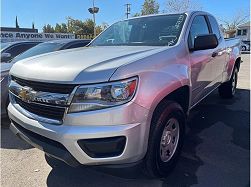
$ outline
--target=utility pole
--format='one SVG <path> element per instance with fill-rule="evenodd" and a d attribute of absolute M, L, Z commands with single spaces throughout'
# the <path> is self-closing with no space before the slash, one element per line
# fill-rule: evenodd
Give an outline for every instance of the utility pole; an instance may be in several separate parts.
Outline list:
<path fill-rule="evenodd" d="M 125 3 L 126 9 L 126 14 L 125 12 L 127 19 L 128 19 L 131 12 L 131 4 L 127 3 L 126 5 Z"/>
<path fill-rule="evenodd" d="M 96 36 L 96 28 L 95 30 L 96 25 L 95 14 L 98 13 L 99 9 L 98 7 L 95 7 L 95 4 L 94 0 L 93 0 L 93 4 L 92 8 L 89 8 L 88 11 L 92 14 L 93 14 L 94 29 L 94 39 Z"/>

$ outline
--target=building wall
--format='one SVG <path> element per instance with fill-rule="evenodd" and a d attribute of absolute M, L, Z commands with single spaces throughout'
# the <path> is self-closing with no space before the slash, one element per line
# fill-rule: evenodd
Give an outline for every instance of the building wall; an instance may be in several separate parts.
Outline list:
<path fill-rule="evenodd" d="M 0 27 L 1 32 L 2 31 L 9 32 L 25 32 L 34 33 L 38 33 L 38 29 L 26 28 L 21 28 L 7 27 Z"/>
<path fill-rule="evenodd" d="M 236 33 L 236 37 L 244 41 L 250 41 L 250 27 L 246 26 L 248 27 L 241 27 L 237 29 Z M 242 30 L 246 30 L 246 34 L 242 32 L 244 31 Z"/>

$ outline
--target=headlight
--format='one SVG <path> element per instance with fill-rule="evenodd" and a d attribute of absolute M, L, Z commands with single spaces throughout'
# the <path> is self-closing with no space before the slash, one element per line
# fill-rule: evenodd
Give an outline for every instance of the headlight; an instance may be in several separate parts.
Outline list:
<path fill-rule="evenodd" d="M 68 112 L 70 113 L 84 111 L 88 111 L 102 109 L 110 107 L 116 106 L 127 103 L 128 102 L 132 99 L 135 94 L 137 86 L 138 80 L 136 77 L 135 78 L 131 78 L 126 80 L 108 83 L 98 84 L 92 85 L 80 86 L 75 93 L 74 97 L 73 98 Z"/>

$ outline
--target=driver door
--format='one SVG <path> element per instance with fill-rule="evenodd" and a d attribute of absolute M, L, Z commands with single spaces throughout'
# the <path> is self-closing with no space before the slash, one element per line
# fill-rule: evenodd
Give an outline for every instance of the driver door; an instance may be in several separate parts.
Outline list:
<path fill-rule="evenodd" d="M 212 49 L 208 49 L 206 50 L 190 51 L 189 56 L 190 56 L 191 72 L 192 94 L 192 106 L 199 102 L 202 99 L 213 89 L 212 87 L 212 83 L 214 79 L 214 75 L 212 70 L 212 55 L 213 51 Z M 199 15 L 195 16 L 193 20 L 190 28 L 188 42 L 189 48 L 193 48 L 194 44 L 194 38 L 199 35 L 209 34 L 210 33 L 209 26 L 204 15 Z"/>

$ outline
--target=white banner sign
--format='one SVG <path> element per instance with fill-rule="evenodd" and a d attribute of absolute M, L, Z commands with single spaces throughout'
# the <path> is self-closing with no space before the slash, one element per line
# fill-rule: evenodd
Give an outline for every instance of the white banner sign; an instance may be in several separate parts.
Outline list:
<path fill-rule="evenodd" d="M 13 32 L 1 31 L 1 42 L 22 41 L 20 40 L 39 41 L 46 41 L 50 40 L 65 39 L 75 39 L 75 34 L 61 33 L 36 33 L 18 32 Z"/>

